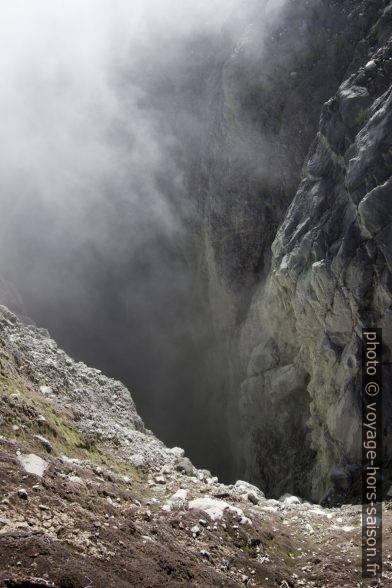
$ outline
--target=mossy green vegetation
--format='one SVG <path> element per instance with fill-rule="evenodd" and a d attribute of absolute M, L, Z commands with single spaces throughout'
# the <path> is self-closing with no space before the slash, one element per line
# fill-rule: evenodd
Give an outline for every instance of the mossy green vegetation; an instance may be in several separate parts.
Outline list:
<path fill-rule="evenodd" d="M 67 457 L 87 460 L 99 466 L 108 468 L 118 474 L 126 475 L 136 482 L 141 480 L 140 476 L 136 469 L 129 464 L 118 460 L 116 456 L 112 455 L 106 447 L 100 447 L 93 442 L 84 438 L 76 429 L 72 422 L 72 415 L 62 408 L 53 406 L 46 402 L 34 388 L 20 377 L 0 375 L 0 434 L 6 438 L 15 440 L 22 444 L 27 450 L 42 454 L 46 452 L 34 435 L 44 436 L 52 445 L 54 455 L 66 455 Z"/>

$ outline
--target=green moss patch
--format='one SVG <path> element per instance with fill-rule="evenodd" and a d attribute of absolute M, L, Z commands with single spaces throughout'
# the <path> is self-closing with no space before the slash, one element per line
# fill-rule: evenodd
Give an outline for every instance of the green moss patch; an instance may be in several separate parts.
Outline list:
<path fill-rule="evenodd" d="M 34 435 L 44 436 L 52 445 L 54 455 L 66 455 L 71 458 L 84 459 L 100 466 L 106 467 L 119 474 L 126 475 L 136 482 L 141 480 L 139 473 L 129 464 L 119 461 L 105 449 L 99 447 L 94 443 L 83 438 L 74 427 L 70 415 L 65 410 L 50 406 L 34 389 L 20 378 L 0 375 L 0 431 L 3 436 L 10 439 L 14 439 L 21 443 L 28 449 L 37 453 L 45 453 L 41 444 L 35 439 Z M 19 396 L 14 398 L 12 394 L 16 394 Z M 38 418 L 43 416 L 45 420 Z"/>

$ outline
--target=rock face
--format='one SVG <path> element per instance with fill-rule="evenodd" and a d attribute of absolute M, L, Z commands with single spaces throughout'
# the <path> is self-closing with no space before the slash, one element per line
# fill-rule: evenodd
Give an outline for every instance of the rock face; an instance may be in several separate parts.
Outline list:
<path fill-rule="evenodd" d="M 360 401 L 361 327 L 380 326 L 384 335 L 384 380 L 390 383 L 391 313 L 391 145 L 392 7 L 390 2 L 325 2 L 288 3 L 283 16 L 276 21 L 258 12 L 215 78 L 212 109 L 215 119 L 205 143 L 213 146 L 208 155 L 209 182 L 204 205 L 204 242 L 210 301 L 230 391 L 227 412 L 233 454 L 238 457 L 236 473 L 278 496 L 287 491 L 321 500 L 328 490 L 339 494 L 330 475 L 339 468 L 348 480 L 343 495 L 355 496 L 360 456 Z M 385 399 L 385 455 L 390 452 L 392 439 L 390 399 Z M 267 18 L 271 32 L 266 38 L 262 23 Z M 386 469 L 386 483 L 392 472 Z"/>
<path fill-rule="evenodd" d="M 324 105 L 321 116 L 320 128 L 310 154 L 299 189 L 273 244 L 272 272 L 268 282 L 266 306 L 269 310 L 271 335 L 275 344 L 289 352 L 288 360 L 298 373 L 307 374 L 307 387 L 299 386 L 305 400 L 308 392 L 310 446 L 315 453 L 315 461 L 311 473 L 314 480 L 312 494 L 321 497 L 330 471 L 335 464 L 357 466 L 360 460 L 361 416 L 361 328 L 377 326 L 383 327 L 385 382 L 391 382 L 390 353 L 392 340 L 391 317 L 391 244 L 388 240 L 391 230 L 392 166 L 391 153 L 392 107 L 391 97 L 392 47 L 390 43 L 383 45 L 383 32 L 378 24 L 372 31 L 373 59 L 343 82 L 335 96 Z M 387 396 L 385 404 L 385 454 L 390 453 L 392 437 L 390 401 Z M 280 387 L 276 378 L 271 388 Z"/>

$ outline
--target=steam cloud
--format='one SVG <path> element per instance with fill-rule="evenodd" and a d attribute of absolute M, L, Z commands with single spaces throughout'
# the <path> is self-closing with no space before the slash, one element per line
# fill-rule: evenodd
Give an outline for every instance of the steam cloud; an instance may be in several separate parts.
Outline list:
<path fill-rule="evenodd" d="M 197 433 L 203 425 L 189 417 L 198 388 L 204 386 L 204 358 L 214 345 L 207 330 L 203 304 L 198 299 L 187 231 L 193 218 L 196 203 L 187 190 L 183 157 L 201 131 L 197 105 L 183 95 L 180 109 L 176 101 L 184 77 L 202 76 L 193 48 L 216 43 L 228 15 L 236 13 L 230 24 L 240 31 L 248 6 L 239 0 L 82 0 L 3 1 L 0 25 L 0 273 L 16 285 L 32 318 L 47 328 L 70 353 L 124 380 L 131 389 L 144 419 L 168 442 L 185 444 L 193 436 L 204 452 Z M 188 430 L 179 441 L 178 429 Z M 174 430 L 173 421 L 181 423 Z"/>

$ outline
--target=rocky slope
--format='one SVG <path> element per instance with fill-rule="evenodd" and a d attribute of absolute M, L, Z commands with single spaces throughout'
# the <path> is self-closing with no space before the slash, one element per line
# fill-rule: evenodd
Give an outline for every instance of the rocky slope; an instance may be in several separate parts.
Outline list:
<path fill-rule="evenodd" d="M 6 307 L 0 307 L 0 486 L 0 586 L 12 587 L 100 588 L 178 586 L 222 587 L 249 586 L 308 586 L 327 587 L 360 586 L 360 508 L 354 506 L 326 509 L 291 496 L 284 497 L 279 501 L 266 498 L 258 488 L 240 481 L 230 486 L 222 485 L 207 470 L 196 470 L 180 448 L 168 449 L 144 428 L 128 391 L 119 383 L 80 363 L 76 363 L 57 347 L 46 331 L 22 324 Z M 392 580 L 392 567 L 386 557 L 385 585 Z M 392 521 L 392 511 L 387 507 L 385 514 L 386 529 Z M 385 554 L 390 546 L 391 537 L 387 534 L 384 545 Z"/>
<path fill-rule="evenodd" d="M 326 0 L 318 2 L 288 2 L 279 19 L 255 11 L 243 36 L 216 74 L 210 97 L 213 116 L 205 143 L 209 184 L 204 194 L 204 240 L 206 273 L 217 338 L 222 354 L 229 397 L 227 405 L 227 427 L 232 437 L 232 453 L 237 455 L 236 473 L 262 486 L 277 497 L 286 490 L 319 500 L 325 498 L 352 499 L 359 492 L 360 450 L 360 378 L 361 352 L 360 333 L 362 326 L 382 326 L 385 341 L 384 380 L 390 384 L 391 294 L 391 100 L 392 56 L 391 52 L 392 6 L 390 1 L 355 2 Z M 384 405 L 385 428 L 385 487 L 390 483 L 391 405 L 387 398 Z"/>

